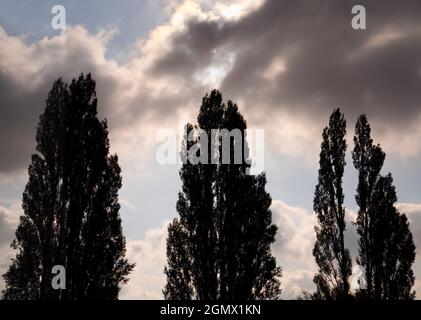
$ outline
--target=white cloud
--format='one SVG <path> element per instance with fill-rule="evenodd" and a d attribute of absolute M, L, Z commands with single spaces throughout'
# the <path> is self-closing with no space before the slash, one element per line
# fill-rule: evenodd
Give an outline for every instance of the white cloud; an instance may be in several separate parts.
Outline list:
<path fill-rule="evenodd" d="M 316 221 L 315 215 L 302 208 L 290 206 L 279 200 L 273 200 L 271 209 L 273 214 L 274 223 L 278 226 L 277 241 L 274 247 L 274 251 L 281 261 L 288 261 L 297 265 L 305 267 L 307 269 L 313 266 L 312 258 L 311 254 L 315 239 L 314 228 Z"/>
<path fill-rule="evenodd" d="M 290 206 L 283 202 L 278 200 L 273 200 L 271 210 L 272 210 L 274 223 L 278 226 L 278 231 L 276 239 L 272 249 L 274 255 L 277 259 L 278 264 L 282 266 L 283 270 L 282 284 L 283 290 L 283 298 L 288 299 L 295 299 L 305 290 L 310 291 L 314 289 L 312 279 L 317 269 L 312 255 L 312 251 L 315 239 L 314 226 L 316 222 L 315 215 L 302 208 Z"/>
<path fill-rule="evenodd" d="M 130 277 L 129 283 L 123 287 L 120 295 L 120 299 L 163 299 L 162 291 L 165 284 L 164 268 L 166 263 L 166 244 L 168 221 L 163 223 L 160 227 L 148 230 L 143 240 L 127 240 L 127 256 L 130 262 L 137 264 Z"/>

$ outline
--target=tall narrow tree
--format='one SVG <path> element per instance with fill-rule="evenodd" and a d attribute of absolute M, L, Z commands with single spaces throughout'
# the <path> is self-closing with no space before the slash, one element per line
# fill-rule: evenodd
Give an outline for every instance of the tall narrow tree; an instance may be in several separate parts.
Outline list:
<path fill-rule="evenodd" d="M 314 205 L 314 210 L 318 219 L 318 224 L 315 228 L 316 236 L 316 241 L 313 252 L 319 270 L 314 279 L 317 289 L 314 298 L 319 299 L 345 299 L 349 297 L 349 291 L 350 287 L 348 278 L 351 274 L 351 261 L 349 250 L 345 248 L 344 234 L 346 226 L 345 219 L 344 194 L 342 185 L 345 163 L 345 154 L 347 146 L 345 138 L 346 132 L 346 122 L 339 109 L 335 109 L 330 118 L 329 125 L 323 131 L 323 140 L 321 145 L 320 160 L 320 167 L 318 177 L 318 183 L 315 190 Z"/>
<path fill-rule="evenodd" d="M 193 297 L 192 270 L 190 270 L 191 258 L 189 254 L 189 249 L 190 245 L 187 232 L 182 224 L 178 219 L 174 219 L 168 228 L 167 251 L 168 266 L 165 269 L 165 273 L 167 277 L 167 282 L 164 291 L 164 296 L 169 299 L 186 300 L 191 300 Z"/>
<path fill-rule="evenodd" d="M 379 145 L 373 145 L 371 137 L 371 129 L 366 116 L 362 114 L 358 119 L 355 132 L 354 141 L 355 145 L 353 153 L 354 165 L 359 172 L 359 179 L 356 198 L 359 208 L 356 224 L 359 237 L 359 256 L 356 262 L 364 268 L 367 286 L 366 292 L 359 292 L 359 295 L 369 299 L 390 299 L 394 300 L 401 299 L 413 299 L 414 293 L 411 289 L 414 283 L 414 276 L 412 267 L 415 257 L 415 248 L 406 216 L 398 211 L 395 206 L 397 198 L 391 174 L 385 176 L 379 175 L 386 157 Z"/>
<path fill-rule="evenodd" d="M 371 129 L 365 114 L 358 117 L 357 123 L 355 128 L 354 145 L 354 149 L 352 153 L 353 161 L 355 167 L 358 171 L 358 184 L 356 197 L 356 201 L 359 207 L 358 215 L 356 223 L 357 228 L 357 232 L 360 238 L 358 242 L 359 246 L 359 255 L 357 261 L 358 264 L 364 267 L 367 287 L 366 294 L 371 297 L 373 284 L 372 277 L 373 269 L 371 259 L 373 253 L 370 252 L 372 235 L 370 233 L 371 217 L 368 211 L 373 205 L 371 201 L 374 188 L 379 178 L 380 172 L 384 162 L 385 157 L 384 153 L 379 145 L 373 145 L 373 141 L 371 137 Z"/>
<path fill-rule="evenodd" d="M 370 219 L 370 256 L 372 271 L 373 291 L 370 297 L 377 300 L 401 300 L 414 299 L 415 293 L 410 290 L 414 284 L 414 275 L 411 267 L 415 258 L 415 248 L 407 219 L 405 215 L 400 213 L 394 205 L 397 200 L 396 192 L 393 183 L 392 175 L 388 174 L 387 176 L 380 176 L 373 191 L 372 200 L 373 207 L 369 209 Z"/>
<path fill-rule="evenodd" d="M 264 174 L 256 176 L 248 175 L 248 150 L 245 133 L 246 122 L 238 111 L 238 107 L 230 101 L 227 105 L 222 103 L 222 95 L 217 91 L 212 91 L 210 95 L 206 95 L 203 99 L 198 118 L 198 127 L 209 139 L 196 138 L 192 141 L 184 141 L 185 151 L 197 150 L 199 155 L 207 163 L 194 163 L 190 157 L 179 172 L 184 185 L 177 204 L 177 210 L 180 216 L 170 225 L 167 243 L 168 266 L 165 271 L 167 276 L 167 284 L 163 292 L 167 299 L 184 299 L 188 298 L 213 300 L 220 299 L 274 299 L 279 298 L 281 269 L 277 267 L 275 259 L 271 254 L 270 245 L 274 242 L 276 229 L 271 220 L 271 198 L 265 190 L 266 179 Z M 223 165 L 224 151 L 223 144 L 229 144 L 229 161 Z M 241 146 L 240 161 L 235 161 L 236 155 L 234 149 Z M 213 134 L 212 129 L 222 129 L 216 139 L 212 139 Z M 188 132 L 194 129 L 193 125 L 188 125 Z"/>
<path fill-rule="evenodd" d="M 38 153 L 33 155 L 29 170 L 29 180 L 23 195 L 23 213 L 12 245 L 18 252 L 4 278 L 6 283 L 4 299 L 118 299 L 119 287 L 129 279 L 127 277 L 133 267 L 125 257 L 125 239 L 122 234 L 121 221 L 119 214 L 118 191 L 121 187 L 121 172 L 116 155 L 109 155 L 109 145 L 107 125 L 106 121 L 99 121 L 97 117 L 97 101 L 95 89 L 95 83 L 90 74 L 86 76 L 82 74 L 77 80 L 73 80 L 69 87 L 60 79 L 55 82 L 46 102 L 45 112 L 41 115 L 36 137 Z M 53 265 L 63 265 L 66 272 L 66 290 L 54 290 L 51 285 Z"/>

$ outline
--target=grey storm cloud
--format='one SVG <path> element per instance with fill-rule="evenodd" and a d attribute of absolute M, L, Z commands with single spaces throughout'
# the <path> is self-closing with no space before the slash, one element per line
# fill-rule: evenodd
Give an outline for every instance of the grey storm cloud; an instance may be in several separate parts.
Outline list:
<path fill-rule="evenodd" d="M 20 68 L 11 71 L 0 66 L 0 173 L 24 168 L 34 147 L 34 137 L 36 125 L 52 82 L 60 76 L 68 81 L 82 72 L 92 72 L 98 84 L 100 114 L 108 118 L 111 129 L 124 128 L 142 117 L 156 121 L 173 117 L 175 110 L 200 103 L 200 98 L 212 88 L 197 81 L 197 73 L 212 64 L 216 57 L 229 53 L 235 54 L 232 65 L 223 76 L 219 86 L 226 97 L 243 103 L 239 106 L 249 114 L 285 111 L 298 117 L 305 116 L 324 124 L 331 109 L 340 106 L 352 122 L 358 113 L 366 113 L 375 122 L 398 131 L 415 125 L 421 110 L 421 1 L 358 1 L 367 9 L 367 30 L 352 30 L 351 25 L 353 1 L 320 1 L 306 0 L 288 1 L 268 0 L 255 10 L 233 20 L 209 19 L 194 15 L 188 18 L 184 28 L 175 29 L 165 41 L 169 50 L 155 50 L 149 64 L 143 62 L 142 52 L 126 65 L 120 65 L 104 56 L 104 47 L 88 42 L 90 36 L 77 29 L 79 36 L 64 35 L 29 46 L 28 65 L 32 64 L 31 57 L 42 65 L 34 73 L 38 83 L 27 90 L 25 81 L 16 81 Z M 2 43 L 5 39 L 0 37 L 0 49 L 7 50 Z M 147 66 L 136 69 L 134 65 L 143 63 Z M 155 83 L 159 89 L 151 89 L 150 83 Z M 175 84 L 179 85 L 176 90 L 167 89 Z M 28 77 L 29 85 L 33 79 Z"/>
<path fill-rule="evenodd" d="M 33 139 L 35 127 L 35 123 L 37 116 L 42 110 L 42 102 L 44 98 L 39 92 L 25 92 L 22 87 L 14 83 L 12 79 L 0 71 L 0 147 L 1 151 L 0 162 L 0 171 L 12 171 L 21 167 L 28 159 L 27 151 L 33 147 Z"/>
<path fill-rule="evenodd" d="M 268 0 L 260 8 L 237 21 L 219 25 L 214 21 L 191 21 L 186 31 L 174 38 L 174 50 L 163 58 L 155 67 L 160 73 L 189 71 L 207 62 L 210 57 L 210 49 L 228 45 L 237 55 L 234 65 L 222 83 L 222 90 L 227 96 L 242 98 L 250 108 L 258 103 L 259 108 L 286 108 L 293 112 L 325 116 L 335 107 L 340 107 L 353 118 L 359 113 L 366 113 L 387 124 L 400 126 L 415 120 L 421 111 L 421 23 L 419 19 L 421 12 L 421 2 L 417 1 L 359 1 L 367 9 L 367 29 L 356 31 L 351 28 L 351 9 L 356 1 L 282 1 Z M 283 59 L 286 69 L 268 80 L 263 77 L 264 71 L 279 57 Z"/>

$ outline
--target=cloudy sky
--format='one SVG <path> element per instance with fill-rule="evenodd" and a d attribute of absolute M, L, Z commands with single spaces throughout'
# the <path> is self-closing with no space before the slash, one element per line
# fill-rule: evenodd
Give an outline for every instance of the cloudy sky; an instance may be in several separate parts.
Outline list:
<path fill-rule="evenodd" d="M 418 249 L 415 271 L 418 278 L 416 289 L 421 297 L 421 112 L 421 1 L 415 1 L 253 0 L 125 0 L 116 2 L 110 0 L 70 1 L 1 0 L 0 10 L 0 273 L 4 272 L 12 255 L 9 248 L 21 209 L 21 195 L 27 179 L 26 171 L 34 146 L 35 128 L 49 90 L 54 80 L 61 76 L 68 81 L 82 73 L 91 72 L 97 82 L 100 116 L 109 120 L 112 150 L 120 155 L 124 185 L 120 193 L 124 231 L 128 241 L 128 256 L 137 265 L 130 282 L 122 291 L 121 299 L 162 299 L 166 228 L 168 221 L 176 215 L 175 205 L 180 184 L 177 165 L 159 165 L 154 157 L 160 142 L 155 138 L 160 129 L 176 130 L 187 120 L 194 121 L 203 95 L 214 88 L 220 89 L 225 99 L 237 102 L 250 127 L 265 130 L 264 168 L 268 178 L 268 190 L 272 196 L 273 221 L 280 227 L 273 251 L 283 269 L 283 298 L 294 298 L 304 289 L 312 289 L 312 278 L 316 269 L 311 254 L 314 239 L 312 201 L 316 180 L 321 131 L 334 107 L 340 107 L 347 119 L 350 151 L 354 126 L 358 114 L 366 113 L 372 126 L 373 138 L 388 153 L 383 173 L 392 172 L 399 197 L 399 208 L 408 215 Z M 357 210 L 355 201 L 356 173 L 349 155 L 344 181 L 348 221 L 354 221 Z M 353 30 L 351 8 L 356 4 L 364 4 L 367 14 L 367 30 Z M 57 4 L 65 5 L 67 26 L 65 30 L 53 30 L 51 8 Z M 356 251 L 355 229 L 348 222 L 347 241 L 350 250 Z"/>

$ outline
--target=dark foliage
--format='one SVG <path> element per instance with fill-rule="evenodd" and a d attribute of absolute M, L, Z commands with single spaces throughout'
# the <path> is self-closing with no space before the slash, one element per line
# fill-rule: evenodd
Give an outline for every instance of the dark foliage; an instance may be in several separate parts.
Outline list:
<path fill-rule="evenodd" d="M 359 179 L 356 198 L 359 209 L 356 225 L 359 238 L 359 255 L 357 261 L 364 269 L 365 273 L 367 288 L 358 293 L 358 297 L 366 299 L 400 300 L 414 298 L 414 293 L 410 291 L 414 283 L 414 276 L 412 267 L 415 257 L 415 248 L 406 216 L 398 211 L 394 205 L 397 200 L 396 193 L 391 175 L 384 176 L 380 174 L 385 158 L 385 154 L 379 145 L 373 145 L 370 126 L 365 115 L 361 115 L 358 119 L 355 131 L 353 158 L 355 167 L 359 173 Z"/>
<path fill-rule="evenodd" d="M 64 300 L 87 299 L 117 299 L 120 285 L 127 282 L 129 274 L 133 267 L 125 258 L 125 239 L 122 234 L 121 221 L 119 214 L 118 191 L 121 187 L 121 172 L 116 155 L 109 155 L 109 141 L 106 121 L 99 121 L 97 117 L 97 101 L 94 81 L 89 73 L 87 76 L 82 75 L 68 86 L 60 79 L 55 82 L 46 102 L 45 112 L 40 117 L 36 138 L 38 153 L 33 155 L 29 170 L 29 179 L 23 195 L 23 206 L 24 214 L 16 231 L 16 237 L 12 245 L 18 252 L 5 276 L 6 288 L 3 293 L 5 299 L 60 299 Z M 51 272 L 54 265 L 63 265 L 66 271 L 66 290 L 53 290 L 51 284 L 52 276 Z"/>
<path fill-rule="evenodd" d="M 351 274 L 351 261 L 349 250 L 345 248 L 344 238 L 344 234 L 346 226 L 345 219 L 344 197 L 342 183 L 345 164 L 345 155 L 347 146 L 345 138 L 346 132 L 346 121 L 338 108 L 330 116 L 329 126 L 323 130 L 323 141 L 321 145 L 320 160 L 320 167 L 318 177 L 318 183 L 315 190 L 314 205 L 314 210 L 318 219 L 318 224 L 315 228 L 316 236 L 316 241 L 313 252 L 319 270 L 314 279 L 317 289 L 314 295 L 315 299 L 348 299 L 350 287 L 348 278 Z"/>
<path fill-rule="evenodd" d="M 272 215 L 270 210 L 271 196 L 265 191 L 266 179 L 264 174 L 256 176 L 247 174 L 248 168 L 248 150 L 245 133 L 246 122 L 238 110 L 237 106 L 231 102 L 226 105 L 222 103 L 222 95 L 217 91 L 212 91 L 210 95 L 206 95 L 203 99 L 198 118 L 198 127 L 187 125 L 187 132 L 197 129 L 204 130 L 210 138 L 213 129 L 239 130 L 241 138 L 233 138 L 227 131 L 221 132 L 216 141 L 230 141 L 230 162 L 226 164 L 211 164 L 213 160 L 222 158 L 221 145 L 218 152 L 218 144 L 205 143 L 197 138 L 193 141 L 184 141 L 184 150 L 198 147 L 198 154 L 207 159 L 208 164 L 194 163 L 189 159 L 182 167 L 180 173 L 182 187 L 177 204 L 177 212 L 181 216 L 170 225 L 167 246 L 168 265 L 166 269 L 167 283 L 164 292 L 166 299 L 203 299 L 207 300 L 248 299 L 278 299 L 281 292 L 280 285 L 281 268 L 277 267 L 275 259 L 271 253 L 270 246 L 274 241 L 277 228 L 272 223 Z M 234 163 L 234 147 L 242 145 L 241 159 L 240 163 Z"/>

